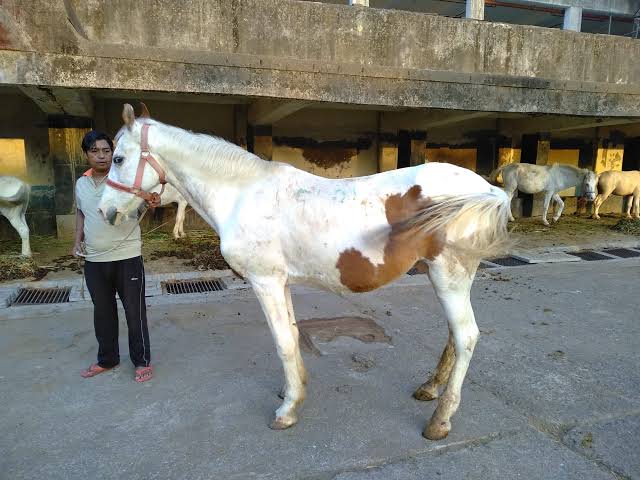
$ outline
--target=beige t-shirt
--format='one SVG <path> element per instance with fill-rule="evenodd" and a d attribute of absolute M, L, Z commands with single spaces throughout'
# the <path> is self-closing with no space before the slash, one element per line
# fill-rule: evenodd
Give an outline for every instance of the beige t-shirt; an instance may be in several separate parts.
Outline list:
<path fill-rule="evenodd" d="M 96 187 L 91 176 L 86 174 L 77 180 L 75 189 L 76 193 L 77 208 L 84 214 L 84 238 L 87 261 L 96 262 L 105 262 L 123 260 L 136 257 L 141 255 L 141 234 L 140 229 L 135 220 L 127 220 L 116 226 L 109 225 L 98 211 L 98 207 L 105 185 L 104 181 Z M 117 246 L 114 250 L 106 254 L 91 256 L 111 249 Z"/>

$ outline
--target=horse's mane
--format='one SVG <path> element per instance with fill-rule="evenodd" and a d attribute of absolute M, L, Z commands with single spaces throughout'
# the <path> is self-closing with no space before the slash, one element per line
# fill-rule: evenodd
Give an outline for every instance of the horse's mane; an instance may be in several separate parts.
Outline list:
<path fill-rule="evenodd" d="M 238 175 L 246 176 L 250 174 L 262 174 L 279 163 L 267 161 L 220 137 L 189 131 L 160 122 L 156 120 L 146 118 L 136 120 L 144 123 L 162 128 L 162 133 L 166 143 L 174 145 L 176 160 L 181 160 L 180 155 L 184 158 L 191 157 L 196 153 L 203 163 L 202 167 L 207 170 L 218 172 L 223 175 L 233 176 Z M 122 135 L 126 127 L 122 127 L 115 137 L 116 142 Z"/>
<path fill-rule="evenodd" d="M 577 167 L 572 165 L 564 164 L 560 164 L 556 162 L 555 162 L 549 167 L 554 168 L 570 170 L 571 170 L 579 174 L 585 174 L 590 171 L 589 170 L 589 169 Z"/>

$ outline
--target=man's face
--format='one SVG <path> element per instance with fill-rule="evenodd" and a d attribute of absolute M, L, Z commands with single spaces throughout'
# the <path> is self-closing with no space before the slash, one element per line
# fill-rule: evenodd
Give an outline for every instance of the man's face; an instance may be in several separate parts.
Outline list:
<path fill-rule="evenodd" d="M 96 141 L 94 145 L 85 153 L 88 162 L 95 173 L 102 174 L 107 174 L 111 166 L 112 158 L 112 151 L 107 141 L 101 139 Z"/>

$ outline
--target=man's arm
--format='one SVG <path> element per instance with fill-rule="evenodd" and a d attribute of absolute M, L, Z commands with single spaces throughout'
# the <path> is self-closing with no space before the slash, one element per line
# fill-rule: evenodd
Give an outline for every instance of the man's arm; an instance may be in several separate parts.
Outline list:
<path fill-rule="evenodd" d="M 75 241 L 71 253 L 74 257 L 78 257 L 77 252 L 82 252 L 82 242 L 84 239 L 84 220 L 85 218 L 83 212 L 79 209 L 77 209 L 76 212 Z"/>

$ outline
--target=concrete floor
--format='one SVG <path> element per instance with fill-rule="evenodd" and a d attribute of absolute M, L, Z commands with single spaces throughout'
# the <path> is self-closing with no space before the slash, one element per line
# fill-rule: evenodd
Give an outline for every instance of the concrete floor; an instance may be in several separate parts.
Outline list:
<path fill-rule="evenodd" d="M 448 439 L 430 443 L 420 435 L 436 404 L 416 402 L 410 395 L 436 364 L 448 331 L 426 275 L 415 275 L 377 292 L 344 298 L 307 289 L 294 289 L 294 302 L 298 319 L 356 316 L 374 319 L 392 341 L 367 343 L 345 336 L 327 342 L 311 337 L 322 355 L 304 354 L 311 379 L 298 425 L 278 433 L 266 427 L 277 405 L 282 374 L 271 337 L 252 291 L 238 290 L 202 295 L 159 296 L 148 298 L 155 379 L 145 385 L 136 384 L 128 357 L 125 324 L 121 329 L 122 365 L 112 372 L 85 381 L 78 373 L 96 358 L 90 306 L 81 302 L 57 307 L 11 307 L 0 312 L 0 479 L 219 479 L 223 478 L 394 479 L 601 479 L 640 478 L 640 358 L 637 301 L 640 259 L 508 267 L 483 271 L 474 285 L 473 301 L 481 335 L 464 387 L 462 402 Z"/>

